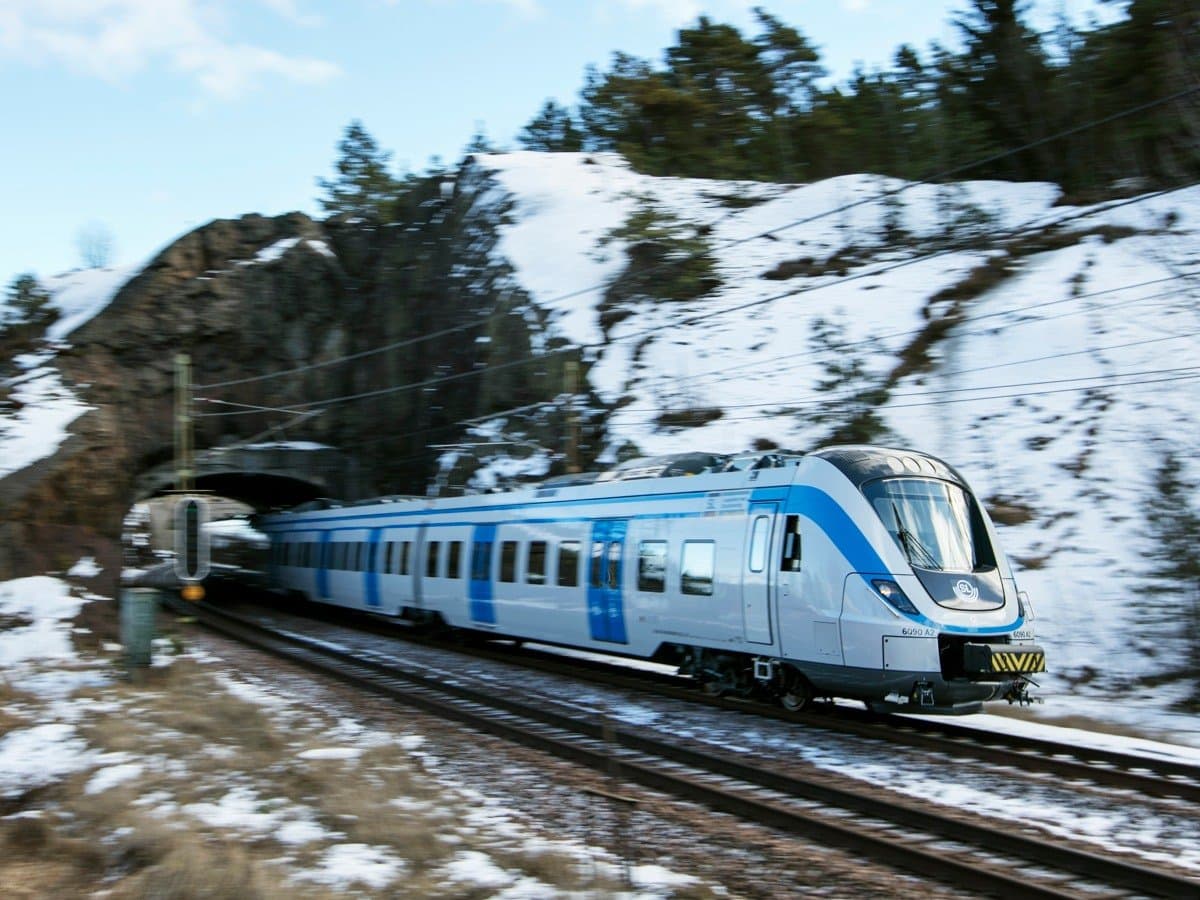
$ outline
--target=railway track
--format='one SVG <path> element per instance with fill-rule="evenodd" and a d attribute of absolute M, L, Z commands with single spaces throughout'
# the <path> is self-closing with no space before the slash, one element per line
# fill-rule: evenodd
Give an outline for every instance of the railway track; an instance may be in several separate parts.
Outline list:
<path fill-rule="evenodd" d="M 1143 861 L 1100 854 L 1004 826 L 969 823 L 880 792 L 836 787 L 818 771 L 806 776 L 706 749 L 701 751 L 648 730 L 581 719 L 550 706 L 428 676 L 358 650 L 352 652 L 291 632 L 283 632 L 208 605 L 184 609 L 210 627 L 322 674 L 465 725 L 609 774 L 617 771 L 621 780 L 702 804 L 710 808 L 968 890 L 1000 896 L 1056 897 L 1198 896 L 1200 880 L 1148 865 Z"/>
<path fill-rule="evenodd" d="M 1085 781 L 1108 788 L 1131 791 L 1143 796 L 1181 799 L 1200 806 L 1200 767 L 1175 760 L 1163 759 L 980 729 L 945 719 L 932 721 L 900 715 L 881 715 L 842 706 L 818 704 L 815 710 L 791 714 L 773 705 L 737 698 L 705 696 L 690 679 L 669 676 L 646 679 L 644 673 L 633 674 L 619 665 L 584 660 L 590 678 L 612 686 L 645 691 L 720 708 L 743 711 L 770 718 L 907 747 L 961 757 L 966 755 L 982 762 L 1075 781 Z M 573 658 L 569 664 L 554 655 L 524 648 L 519 661 L 547 672 L 578 675 L 582 664 Z M 513 654 L 474 648 L 470 652 L 513 662 Z"/>
<path fill-rule="evenodd" d="M 1178 761 L 980 729 L 949 719 L 928 720 L 901 715 L 881 715 L 834 704 L 818 704 L 812 711 L 790 713 L 772 704 L 733 697 L 713 697 L 700 692 L 691 678 L 642 671 L 632 672 L 627 666 L 573 655 L 568 657 L 524 646 L 453 643 L 399 629 L 393 622 L 334 607 L 310 604 L 303 612 L 308 615 L 390 638 L 408 640 L 574 679 L 585 670 L 590 681 L 617 688 L 752 714 L 817 729 L 960 758 L 966 756 L 989 765 L 1011 768 L 1025 775 L 1034 774 L 1077 783 L 1089 783 L 1108 789 L 1134 792 L 1138 796 L 1183 800 L 1200 807 L 1200 767 Z"/>

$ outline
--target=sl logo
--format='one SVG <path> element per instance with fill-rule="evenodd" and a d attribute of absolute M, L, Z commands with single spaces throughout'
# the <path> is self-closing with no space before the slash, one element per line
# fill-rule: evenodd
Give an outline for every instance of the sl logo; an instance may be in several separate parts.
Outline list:
<path fill-rule="evenodd" d="M 958 579 L 954 585 L 954 592 L 960 599 L 972 601 L 979 599 L 979 591 L 975 584 L 966 579 Z"/>

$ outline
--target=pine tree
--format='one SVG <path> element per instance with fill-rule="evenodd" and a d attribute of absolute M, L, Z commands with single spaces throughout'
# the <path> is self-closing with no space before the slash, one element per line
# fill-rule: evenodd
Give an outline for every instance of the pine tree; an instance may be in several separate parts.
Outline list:
<path fill-rule="evenodd" d="M 50 306 L 50 294 L 43 289 L 32 274 L 27 273 L 18 276 L 11 282 L 7 290 L 2 320 L 6 324 L 22 325 L 29 324 L 35 325 L 48 324 L 58 317 L 57 310 Z"/>
<path fill-rule="evenodd" d="M 1172 600 L 1167 619 L 1182 631 L 1188 647 L 1188 673 L 1193 680 L 1192 708 L 1200 708 L 1200 562 L 1195 553 L 1196 540 L 1200 535 L 1200 515 L 1193 502 L 1196 486 L 1188 481 L 1183 465 L 1175 452 L 1167 452 L 1156 473 L 1154 498 L 1147 505 L 1147 524 L 1157 549 L 1153 558 L 1151 593 L 1168 595 Z"/>
<path fill-rule="evenodd" d="M 327 195 L 318 200 L 329 217 L 340 215 L 383 221 L 389 220 L 397 197 L 405 183 L 393 177 L 388 170 L 391 154 L 380 150 L 375 141 L 358 119 L 350 123 L 339 146 L 340 155 L 335 165 L 338 176 L 330 181 L 319 177 L 317 184 Z"/>
<path fill-rule="evenodd" d="M 525 127 L 518 137 L 518 141 L 525 149 L 546 152 L 573 152 L 583 149 L 583 134 L 576 126 L 570 111 L 548 98 L 540 111 Z"/>
<path fill-rule="evenodd" d="M 972 116 L 985 126 L 989 138 L 997 148 L 1011 149 L 1035 142 L 1049 134 L 1049 113 L 1045 98 L 1049 95 L 1052 74 L 1039 38 L 1021 19 L 1027 8 L 1021 0 L 972 0 L 971 10 L 954 20 L 964 39 L 964 51 L 947 73 L 958 84 Z M 1057 178 L 1060 170 L 1050 147 L 1044 145 L 998 163 L 1000 174 L 1018 179 Z"/>

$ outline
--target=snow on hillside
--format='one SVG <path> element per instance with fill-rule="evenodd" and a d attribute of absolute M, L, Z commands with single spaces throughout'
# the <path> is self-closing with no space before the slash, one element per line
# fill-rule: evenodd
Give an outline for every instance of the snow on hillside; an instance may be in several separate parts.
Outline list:
<path fill-rule="evenodd" d="M 50 327 L 46 337 L 53 341 L 64 340 L 75 330 L 87 322 L 108 305 L 119 290 L 141 270 L 142 264 L 109 268 L 78 270 L 39 280 L 42 287 L 51 294 L 51 303 L 60 313 L 59 319 Z"/>
<path fill-rule="evenodd" d="M 932 370 L 898 379 L 881 414 L 893 443 L 924 449 L 958 466 L 983 498 L 1014 503 L 1024 514 L 1000 532 L 1021 584 L 1032 595 L 1053 672 L 1045 680 L 1046 712 L 1145 722 L 1148 708 L 1161 732 L 1188 726 L 1164 710 L 1192 688 L 1184 679 L 1148 689 L 1137 679 L 1182 668 L 1188 650 L 1185 621 L 1192 598 L 1167 595 L 1148 601 L 1145 590 L 1156 546 L 1145 520 L 1156 474 L 1168 449 L 1179 453 L 1189 483 L 1200 478 L 1188 441 L 1200 417 L 1200 309 L 1195 302 L 1200 277 L 1200 187 L 1084 208 L 1057 205 L 1055 185 L 987 182 L 913 186 L 875 176 L 847 176 L 795 187 L 642 176 L 612 155 L 514 153 L 479 158 L 515 203 L 499 247 L 537 303 L 553 312 L 556 328 L 577 343 L 601 342 L 597 304 L 626 261 L 619 247 L 598 242 L 644 200 L 686 222 L 706 224 L 722 284 L 716 291 L 695 301 L 646 303 L 614 327 L 589 378 L 607 402 L 628 398 L 608 423 L 614 444 L 628 439 L 647 454 L 699 449 L 735 453 L 760 440 L 795 449 L 809 448 L 829 435 L 851 389 L 818 392 L 833 363 L 857 360 L 866 382 L 881 383 L 928 320 L 931 298 L 1006 250 L 1002 240 L 1049 234 L 1057 238 L 1009 257 L 1010 275 L 964 305 L 962 321 L 932 351 Z M 840 257 L 845 270 L 780 280 L 762 277 L 782 263 Z M 655 424 L 660 412 L 719 407 L 722 417 L 700 428 L 664 429 Z M 813 343 L 814 320 L 820 317 L 839 330 L 834 347 Z M 943 239 L 977 237 L 963 249 L 947 250 Z"/>
<path fill-rule="evenodd" d="M 70 424 L 91 407 L 82 402 L 75 393 L 63 384 L 60 374 L 52 365 L 57 345 L 106 307 L 124 284 L 140 271 L 140 265 L 113 268 L 80 270 L 40 280 L 40 286 L 50 294 L 52 306 L 58 310 L 59 317 L 46 332 L 47 350 L 18 357 L 15 362 L 21 374 L 6 380 L 0 380 L 0 387 L 10 389 L 15 411 L 0 416 L 0 478 L 52 455 L 67 436 Z"/>

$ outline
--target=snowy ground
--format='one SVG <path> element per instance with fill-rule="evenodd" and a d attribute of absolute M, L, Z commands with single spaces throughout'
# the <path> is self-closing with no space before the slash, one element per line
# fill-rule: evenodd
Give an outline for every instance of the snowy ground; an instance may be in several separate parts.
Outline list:
<path fill-rule="evenodd" d="M 729 896 L 706 863 L 729 851 L 728 871 L 759 870 L 748 844 L 696 846 L 694 811 L 666 839 L 660 820 L 644 821 L 642 842 L 695 850 L 703 858 L 635 858 L 623 888 L 621 858 L 596 841 L 587 798 L 567 785 L 559 799 L 543 797 L 562 777 L 480 742 L 428 731 L 407 715 L 384 715 L 368 698 L 337 702 L 303 676 L 246 671 L 246 663 L 190 648 L 173 638 L 156 641 L 155 668 L 131 685 L 121 676 L 119 645 L 79 652 L 94 637 L 72 621 L 92 595 L 57 578 L 40 577 L 0 583 L 0 879 L 38 896 L 91 893 L 99 887 L 132 896 L 164 883 L 219 890 L 226 895 L 371 896 L 398 890 L 409 896 L 637 898 Z M 1097 794 L 1082 805 L 1076 789 L 980 767 L 897 757 L 891 748 L 671 701 L 621 700 L 600 689 L 588 692 L 546 676 L 533 692 L 560 700 L 585 717 L 603 715 L 721 747 L 791 759 L 920 799 L 1002 818 L 1019 809 L 1021 827 L 1039 828 L 1200 870 L 1200 849 L 1190 811 L 1165 802 L 1143 806 L 1128 796 Z M 452 658 L 438 663 L 445 651 L 425 650 L 423 667 L 460 678 L 482 677 L 495 686 L 516 677 L 527 690 L 527 671 Z M 1200 762 L 1200 750 L 1128 738 L 1073 732 L 1076 740 L 1133 752 Z M 939 896 L 893 874 L 889 889 L 875 882 L 838 895 Z M 981 715 L 975 724 L 1064 738 L 1063 730 Z M 825 849 L 816 863 L 791 856 L 774 861 L 800 874 L 828 861 Z M 94 560 L 82 559 L 71 570 L 84 582 L 100 574 Z M 395 650 L 344 644 L 365 655 Z M 567 806 L 577 802 L 583 821 Z"/>
<path fill-rule="evenodd" d="M 576 839 L 548 834 L 542 824 L 508 805 L 504 793 L 480 783 L 417 728 L 386 730 L 314 705 L 303 688 L 231 673 L 221 659 L 157 641 L 153 673 L 132 687 L 119 676 L 119 646 L 107 644 L 99 654 L 77 653 L 71 639 L 87 632 L 70 624 L 90 595 L 56 578 L 38 577 L 0 583 L 0 814 L 0 840 L 28 840 L 29 828 L 41 827 L 35 849 L 68 857 L 70 844 L 55 836 L 62 827 L 95 843 L 117 862 L 105 878 L 111 887 L 133 892 L 174 879 L 192 891 L 219 884 L 225 895 L 259 891 L 278 896 L 374 895 L 401 887 L 408 896 L 547 898 L 567 895 L 647 898 L 725 895 L 723 888 L 676 868 L 640 861 L 629 869 L 629 885 L 622 888 L 623 864 L 612 852 Z M 26 890 L 22 864 L 0 852 L 0 880 Z M 509 785 L 541 778 L 517 766 L 504 771 Z M 81 560 L 74 573 L 85 580 L 98 574 L 94 561 Z M 37 878 L 58 878 L 47 861 Z"/>

